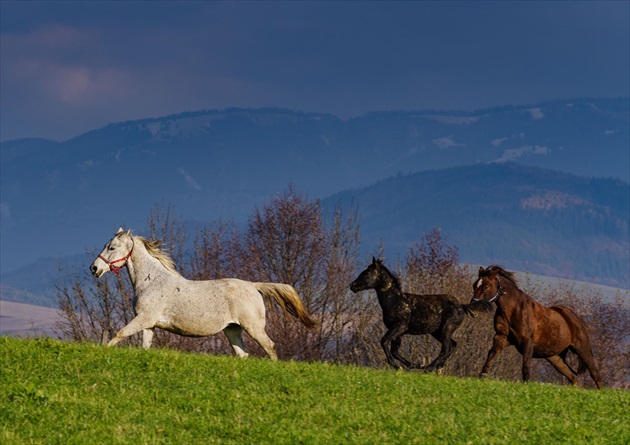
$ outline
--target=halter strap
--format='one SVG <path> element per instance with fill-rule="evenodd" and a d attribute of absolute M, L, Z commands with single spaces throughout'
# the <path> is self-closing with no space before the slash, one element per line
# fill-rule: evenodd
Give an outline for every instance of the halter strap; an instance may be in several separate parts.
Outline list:
<path fill-rule="evenodd" d="M 108 265 L 110 269 L 114 274 L 118 275 L 123 268 L 127 265 L 127 261 L 126 263 L 119 267 L 114 266 L 114 264 L 124 261 L 126 261 L 130 259 L 134 249 L 135 244 L 132 237 L 132 247 L 129 253 L 125 256 L 121 258 L 116 260 L 110 261 L 105 258 L 100 254 L 97 256 L 102 260 Z"/>
<path fill-rule="evenodd" d="M 491 303 L 498 299 L 501 296 L 505 294 L 505 292 L 502 288 L 500 282 L 499 276 L 497 274 L 497 281 L 498 285 L 497 292 L 491 299 L 487 300 L 488 303 Z M 473 296 L 472 300 L 478 302 L 478 301 L 482 301 L 481 299 L 475 298 Z"/>

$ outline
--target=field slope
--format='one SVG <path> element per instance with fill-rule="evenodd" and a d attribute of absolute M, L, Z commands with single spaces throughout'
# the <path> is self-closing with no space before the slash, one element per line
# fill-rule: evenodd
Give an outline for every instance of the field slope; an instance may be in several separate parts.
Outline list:
<path fill-rule="evenodd" d="M 589 390 L 564 386 L 487 381 L 314 363 L 284 362 L 182 353 L 168 350 L 144 350 L 124 347 L 112 348 L 42 339 L 29 340 L 0 337 L 0 443 L 61 443 L 66 444 L 109 443 L 342 444 L 468 443 L 473 444 L 630 443 L 630 432 L 627 414 L 630 410 L 630 392 L 623 390 Z"/>

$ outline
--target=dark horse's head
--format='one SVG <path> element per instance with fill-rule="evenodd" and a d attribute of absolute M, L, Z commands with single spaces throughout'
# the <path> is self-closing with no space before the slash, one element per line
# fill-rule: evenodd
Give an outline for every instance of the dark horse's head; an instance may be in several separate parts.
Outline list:
<path fill-rule="evenodd" d="M 473 296 L 470 303 L 481 301 L 492 303 L 505 294 L 505 285 L 509 283 L 516 287 L 516 282 L 512 273 L 505 270 L 499 266 L 491 265 L 486 268 L 480 267 L 478 277 L 473 286 Z"/>
<path fill-rule="evenodd" d="M 372 262 L 350 285 L 350 289 L 355 293 L 369 289 L 373 289 L 383 284 L 385 280 L 390 281 L 395 286 L 399 287 L 397 278 L 383 265 L 381 260 L 373 257 Z"/>

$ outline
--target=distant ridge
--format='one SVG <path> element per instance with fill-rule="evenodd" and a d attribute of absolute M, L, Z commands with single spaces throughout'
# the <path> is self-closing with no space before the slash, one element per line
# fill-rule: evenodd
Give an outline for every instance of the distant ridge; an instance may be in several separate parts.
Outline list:
<path fill-rule="evenodd" d="M 622 181 L 613 179 L 588 178 L 510 163 L 495 163 L 395 176 L 366 187 L 335 194 L 323 201 L 328 208 L 340 202 L 344 207 L 357 206 L 360 212 L 364 249 L 375 251 L 382 242 L 388 255 L 401 256 L 425 232 L 438 225 L 452 243 L 459 247 L 462 261 L 485 264 L 498 263 L 515 270 L 630 288 L 630 247 L 629 224 L 630 186 Z"/>
<path fill-rule="evenodd" d="M 121 225 L 143 228 L 151 208 L 160 201 L 174 204 L 177 214 L 186 220 L 204 222 L 221 218 L 244 222 L 254 208 L 292 184 L 297 191 L 322 199 L 346 190 L 359 190 L 381 181 L 402 186 L 418 172 L 435 171 L 425 178 L 435 181 L 433 202 L 417 201 L 432 216 L 430 221 L 418 214 L 415 229 L 403 228 L 387 248 L 402 250 L 425 224 L 443 226 L 452 240 L 461 243 L 462 258 L 505 259 L 506 267 L 525 257 L 523 269 L 550 268 L 565 276 L 612 280 L 609 284 L 628 282 L 619 260 L 628 252 L 623 218 L 602 209 L 627 209 L 627 183 L 630 177 L 630 98 L 577 98 L 494 108 L 470 112 L 433 110 L 377 112 L 346 120 L 324 113 L 308 113 L 277 108 L 208 110 L 110 124 L 62 142 L 33 139 L 1 142 L 1 271 L 3 275 L 44 258 L 58 258 L 82 253 Z M 544 184 L 567 181 L 579 190 L 562 189 L 526 196 L 506 182 L 501 199 L 515 211 L 507 213 L 486 203 L 492 223 L 473 218 L 466 227 L 453 225 L 452 220 L 470 218 L 482 206 L 492 182 L 487 183 L 476 166 L 492 168 L 515 163 L 523 167 L 507 167 Z M 530 245 L 519 250 L 507 243 L 468 244 L 471 239 L 487 239 L 487 233 L 504 230 L 503 237 L 529 239 Z M 362 224 L 370 237 L 386 217 L 365 206 Z M 572 254 L 554 260 L 555 252 L 573 252 L 579 247 L 593 253 L 592 258 Z M 590 184 L 585 189 L 572 175 L 578 175 Z M 531 234 L 527 217 L 539 231 Z M 418 183 L 404 192 L 423 187 Z M 559 224 L 568 228 L 557 234 Z M 399 200 L 400 192 L 390 192 Z"/>

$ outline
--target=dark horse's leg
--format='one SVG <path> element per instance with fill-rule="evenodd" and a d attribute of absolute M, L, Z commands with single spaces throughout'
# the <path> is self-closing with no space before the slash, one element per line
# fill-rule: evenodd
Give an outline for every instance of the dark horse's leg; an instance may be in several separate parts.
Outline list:
<path fill-rule="evenodd" d="M 454 351 L 458 343 L 450 337 L 446 338 L 438 334 L 434 333 L 433 336 L 442 344 L 440 352 L 433 362 L 425 368 L 427 371 L 431 371 L 435 370 L 440 372 L 444 366 L 446 361 Z"/>
<path fill-rule="evenodd" d="M 392 341 L 391 350 L 392 356 L 396 359 L 402 363 L 408 368 L 419 368 L 420 366 L 413 363 L 408 360 L 399 353 L 399 349 L 402 341 L 402 336 L 397 338 Z"/>
<path fill-rule="evenodd" d="M 402 367 L 394 361 L 394 352 L 397 357 L 401 357 L 397 352 L 397 350 L 400 345 L 400 338 L 407 330 L 407 325 L 400 324 L 395 326 L 388 330 L 381 340 L 381 344 L 386 356 L 388 363 L 393 367 L 397 369 Z M 402 363 L 408 366 L 405 362 L 410 363 L 406 360 Z"/>
<path fill-rule="evenodd" d="M 457 342 L 451 338 L 455 331 L 461 324 L 464 318 L 464 311 L 460 307 L 452 306 L 444 311 L 442 324 L 438 330 L 431 335 L 439 341 L 442 346 L 440 352 L 433 362 L 425 368 L 429 371 L 437 370 L 439 371 L 443 368 L 446 361 L 454 351 L 457 345 Z"/>

